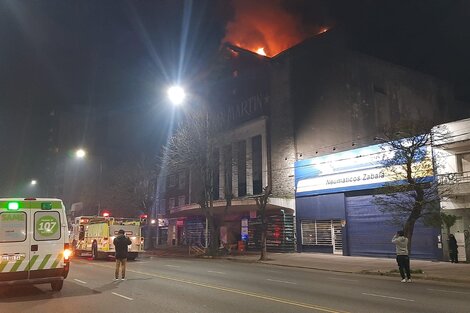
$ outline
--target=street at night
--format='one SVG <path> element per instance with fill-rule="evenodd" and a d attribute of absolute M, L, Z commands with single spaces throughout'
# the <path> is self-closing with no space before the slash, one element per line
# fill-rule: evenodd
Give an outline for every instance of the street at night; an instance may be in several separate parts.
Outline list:
<path fill-rule="evenodd" d="M 349 274 L 238 262 L 226 260 L 145 257 L 133 262 L 128 262 L 127 280 L 113 282 L 114 261 L 93 261 L 83 258 L 73 260 L 71 271 L 60 293 L 53 293 L 47 285 L 38 285 L 34 287 L 14 287 L 0 292 L 1 312 L 21 313 L 64 312 L 108 312 L 112 313 L 139 312 L 193 312 L 197 313 L 238 312 L 268 312 L 272 313 L 295 312 L 427 312 L 445 312 L 449 313 L 468 312 L 468 303 L 469 289 L 468 285 L 417 280 L 411 284 L 401 284 L 397 278 Z"/>
<path fill-rule="evenodd" d="M 0 0 L 0 260 L 0 313 L 156 313 L 288 313 L 293 312 L 470 313 L 470 0 Z"/>

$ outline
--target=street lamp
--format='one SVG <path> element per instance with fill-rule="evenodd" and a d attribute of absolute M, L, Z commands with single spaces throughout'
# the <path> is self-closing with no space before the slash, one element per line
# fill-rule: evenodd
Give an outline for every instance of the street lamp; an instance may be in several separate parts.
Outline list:
<path fill-rule="evenodd" d="M 180 86 L 174 85 L 176 86 L 172 86 L 167 90 L 167 94 L 169 99 L 174 105 L 178 105 L 182 104 L 186 97 L 186 94 L 184 89 Z"/>
<path fill-rule="evenodd" d="M 34 186 L 37 184 L 37 180 L 33 179 L 32 179 L 30 183 L 33 187 Z"/>
<path fill-rule="evenodd" d="M 81 159 L 82 159 L 86 156 L 86 152 L 85 150 L 80 148 L 81 149 L 77 149 L 75 153 L 76 158 Z"/>

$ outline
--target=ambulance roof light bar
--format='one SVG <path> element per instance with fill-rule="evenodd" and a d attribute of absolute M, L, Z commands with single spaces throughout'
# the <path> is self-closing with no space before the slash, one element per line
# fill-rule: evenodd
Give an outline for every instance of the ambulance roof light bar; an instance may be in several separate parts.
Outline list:
<path fill-rule="evenodd" d="M 17 202 L 9 202 L 8 205 L 8 210 L 10 210 L 15 211 L 19 209 L 19 203 Z"/>

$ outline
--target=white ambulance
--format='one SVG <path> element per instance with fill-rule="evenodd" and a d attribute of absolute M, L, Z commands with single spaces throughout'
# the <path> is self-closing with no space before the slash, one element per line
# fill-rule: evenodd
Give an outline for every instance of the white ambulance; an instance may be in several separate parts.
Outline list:
<path fill-rule="evenodd" d="M 0 285 L 35 284 L 50 283 L 53 290 L 58 291 L 62 289 L 64 279 L 68 276 L 71 252 L 68 241 L 68 229 L 65 209 L 61 200 L 45 198 L 0 198 Z"/>

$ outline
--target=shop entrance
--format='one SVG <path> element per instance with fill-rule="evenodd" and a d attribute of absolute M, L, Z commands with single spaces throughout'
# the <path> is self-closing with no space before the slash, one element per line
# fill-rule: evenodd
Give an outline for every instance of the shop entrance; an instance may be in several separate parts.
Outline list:
<path fill-rule="evenodd" d="M 320 248 L 325 248 L 332 247 L 331 253 L 343 255 L 342 230 L 341 220 L 302 220 L 301 223 L 302 245 L 318 247 L 320 252 L 320 250 L 326 251 Z"/>

